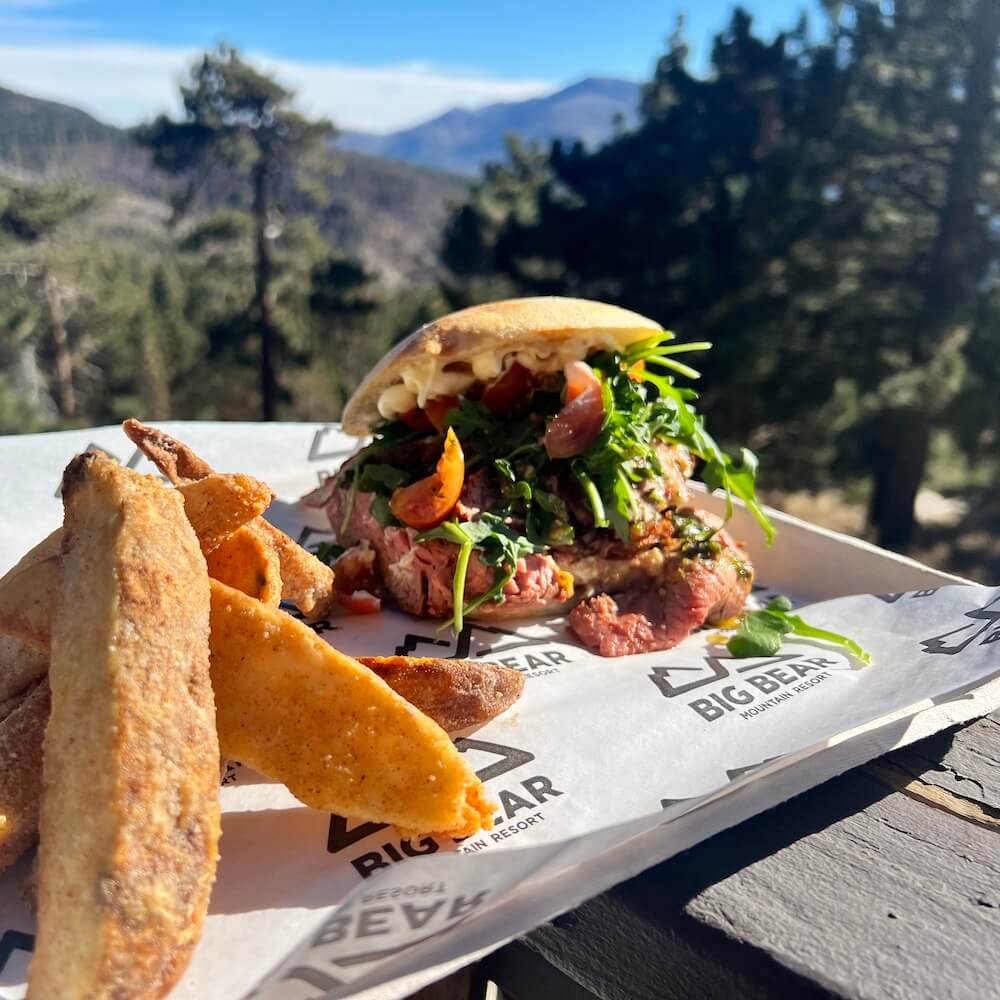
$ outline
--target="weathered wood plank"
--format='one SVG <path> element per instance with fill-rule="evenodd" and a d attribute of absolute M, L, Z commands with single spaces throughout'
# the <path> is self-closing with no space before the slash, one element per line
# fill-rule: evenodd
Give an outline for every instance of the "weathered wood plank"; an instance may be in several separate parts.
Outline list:
<path fill-rule="evenodd" d="M 522 943 L 543 958 L 549 967 L 590 996 L 602 1000 L 698 1000 L 739 997 L 743 1000 L 767 1000 L 776 996 L 808 1000 L 828 995 L 805 979 L 766 959 L 762 961 L 723 936 L 708 932 L 681 912 L 675 900 L 661 908 L 640 907 L 624 886 L 587 902 L 568 915 L 534 931 Z M 533 977 L 545 990 L 510 990 L 516 1000 L 547 1000 L 576 995 L 537 971 Z M 493 955 L 486 964 L 507 995 L 509 982 L 502 967 L 494 973 Z"/>
<path fill-rule="evenodd" d="M 900 768 L 912 777 L 974 803 L 1000 817 L 1000 712 L 957 730 L 948 730 L 926 740 L 888 755 L 886 760 Z"/>
<path fill-rule="evenodd" d="M 718 836 L 587 903 L 573 913 L 529 935 L 524 942 L 562 974 L 604 1000 L 644 997 L 802 996 L 980 998 L 1000 991 L 994 958 L 1000 945 L 1000 832 L 895 792 L 863 770 L 845 775 Z M 1000 789 L 1000 755 L 995 740 L 1000 729 L 995 718 L 938 736 L 892 756 L 889 765 L 905 777 L 912 771 L 945 798 L 954 792 L 983 810 L 993 809 Z"/>
<path fill-rule="evenodd" d="M 813 835 L 799 840 L 697 894 L 686 906 L 687 913 L 845 997 L 982 998 L 998 986 L 995 957 L 1000 938 L 1000 835 L 895 793 Z M 855 775 L 856 782 L 874 781 L 866 775 Z"/>

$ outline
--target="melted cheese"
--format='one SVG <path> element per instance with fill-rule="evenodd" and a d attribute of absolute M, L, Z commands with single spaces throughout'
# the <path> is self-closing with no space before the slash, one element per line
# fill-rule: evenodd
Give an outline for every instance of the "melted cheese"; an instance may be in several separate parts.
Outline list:
<path fill-rule="evenodd" d="M 415 360 L 400 372 L 399 381 L 381 391 L 377 403 L 379 414 L 386 419 L 393 419 L 417 407 L 423 408 L 429 399 L 460 394 L 475 383 L 492 381 L 516 361 L 533 372 L 544 373 L 561 371 L 569 361 L 580 360 L 597 351 L 615 349 L 658 332 L 650 329 L 586 331 L 562 340 L 541 337 L 521 340 L 516 350 L 505 347 L 481 350 L 474 355 L 450 357 L 446 360 L 431 355 Z"/>

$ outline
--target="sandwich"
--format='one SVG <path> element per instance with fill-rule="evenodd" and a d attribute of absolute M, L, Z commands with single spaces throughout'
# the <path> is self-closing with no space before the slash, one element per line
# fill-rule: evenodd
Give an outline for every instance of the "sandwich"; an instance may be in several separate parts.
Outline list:
<path fill-rule="evenodd" d="M 541 297 L 503 301 L 464 309 L 427 324 L 397 345 L 364 379 L 342 413 L 345 432 L 372 439 L 304 501 L 326 509 L 334 534 L 345 549 L 333 568 L 347 610 L 376 611 L 385 597 L 414 615 L 448 620 L 459 631 L 467 618 L 567 614 L 568 628 L 589 648 L 607 657 L 670 648 L 700 626 L 729 621 L 741 614 L 754 574 L 745 549 L 728 535 L 723 520 L 696 508 L 688 483 L 696 471 L 707 486 L 743 500 L 771 540 L 773 529 L 755 497 L 756 458 L 744 448 L 737 463 L 719 448 L 693 405 L 697 395 L 682 383 L 699 377 L 680 357 L 711 345 L 680 342 L 651 319 L 615 306 L 573 298 Z"/>

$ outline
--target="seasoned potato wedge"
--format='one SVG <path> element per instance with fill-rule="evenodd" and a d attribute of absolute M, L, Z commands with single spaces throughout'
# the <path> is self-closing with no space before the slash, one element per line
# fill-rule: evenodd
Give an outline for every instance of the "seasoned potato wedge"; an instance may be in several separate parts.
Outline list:
<path fill-rule="evenodd" d="M 180 493 L 98 454 L 87 453 L 71 461 L 63 480 L 65 522 L 60 559 L 62 571 L 52 624 L 50 676 L 52 708 L 45 736 L 40 831 L 37 944 L 28 975 L 30 1000 L 77 997 L 161 998 L 184 971 L 200 933 L 215 872 L 219 834 L 218 749 L 208 665 L 209 583 L 197 538 L 185 516 Z"/>
<path fill-rule="evenodd" d="M 37 839 L 42 770 L 43 740 L 50 709 L 48 680 L 43 678 L 29 686 L 22 694 L 7 701 L 0 713 L 0 872 L 12 864 L 26 851 L 32 847 Z"/>
<path fill-rule="evenodd" d="M 24 559 L 0 580 L 0 633 L 13 638 L 44 654 L 48 653 L 53 610 L 61 578 L 59 555 L 52 555 L 26 564 Z"/>
<path fill-rule="evenodd" d="M 203 553 L 208 554 L 245 525 L 259 517 L 270 505 L 273 495 L 269 487 L 252 477 L 241 474 L 214 474 L 180 487 L 186 515 L 198 537 Z"/>
<path fill-rule="evenodd" d="M 334 574 L 330 568 L 270 523 L 261 518 L 253 523 L 260 528 L 276 551 L 279 560 L 283 587 L 282 598 L 291 602 L 305 615 L 316 619 L 325 615 L 335 603 Z M 186 444 L 157 429 L 130 418 L 123 423 L 124 432 L 168 478 L 177 485 L 198 480 L 210 475 L 213 470 Z"/>
<path fill-rule="evenodd" d="M 208 573 L 212 578 L 272 606 L 278 606 L 281 599 L 282 585 L 279 558 L 258 524 L 248 524 L 226 539 L 207 556 Z"/>
<path fill-rule="evenodd" d="M 380 677 L 396 692 L 439 724 L 446 732 L 454 732 L 486 723 L 510 707 L 522 694 L 525 677 L 518 671 L 496 664 L 472 660 L 455 660 L 430 657 L 385 656 L 356 658 Z"/>
<path fill-rule="evenodd" d="M 307 625 L 214 580 L 212 586 L 212 680 L 217 699 L 219 740 L 223 753 L 286 785 L 304 803 L 321 810 L 393 824 L 405 831 L 467 836 L 492 825 L 493 806 L 486 800 L 485 790 L 442 729 L 400 697 L 368 669 L 323 641 Z"/>
<path fill-rule="evenodd" d="M 44 652 L 33 648 L 12 637 L 0 634 L 0 707 L 9 699 L 21 696 L 32 684 L 45 676 L 48 671 L 48 655 L 47 642 Z M 41 630 L 47 634 L 50 627 L 42 622 Z"/>
<path fill-rule="evenodd" d="M 31 550 L 0 581 L 0 636 L 13 637 L 43 653 L 48 651 L 51 614 L 59 579 L 59 550 L 64 530 L 59 527 Z M 270 503 L 272 495 L 268 487 L 251 477 L 240 474 L 213 474 L 201 480 L 183 484 L 178 487 L 187 517 L 195 531 L 203 552 L 212 553 L 229 537 L 251 522 L 259 523 L 259 515 Z M 265 593 L 275 604 L 274 592 L 281 589 L 277 558 L 269 549 L 266 537 L 254 526 L 260 559 L 267 567 L 267 588 Z M 0 678 L 0 693 L 4 687 Z"/>

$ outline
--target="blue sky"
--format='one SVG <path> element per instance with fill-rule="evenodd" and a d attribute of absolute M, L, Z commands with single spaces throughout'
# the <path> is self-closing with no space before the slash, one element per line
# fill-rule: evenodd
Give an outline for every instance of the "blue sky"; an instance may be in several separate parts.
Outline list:
<path fill-rule="evenodd" d="M 335 0 L 279 3 L 245 0 L 222 2 L 119 0 L 0 0 L 0 85 L 78 104 L 107 120 L 127 125 L 157 111 L 175 108 L 176 81 L 195 52 L 225 38 L 299 89 L 305 109 L 331 115 L 342 125 L 383 131 L 413 123 L 455 105 L 472 106 L 533 96 L 590 74 L 611 75 L 640 80 L 647 77 L 679 12 L 685 14 L 686 33 L 700 64 L 707 52 L 711 35 L 724 27 L 733 5 L 731 0 L 505 0 L 490 4 L 453 0 Z M 768 34 L 793 23 L 799 11 L 816 0 L 747 0 L 758 26 Z"/>

